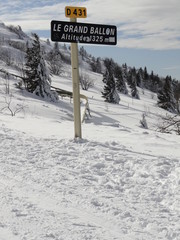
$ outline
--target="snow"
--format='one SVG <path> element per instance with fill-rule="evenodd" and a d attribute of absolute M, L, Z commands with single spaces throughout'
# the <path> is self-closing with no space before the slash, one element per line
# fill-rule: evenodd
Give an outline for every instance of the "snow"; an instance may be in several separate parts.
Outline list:
<path fill-rule="evenodd" d="M 152 96 L 151 92 L 145 90 L 143 94 L 139 88 L 140 100 L 133 99 L 129 96 L 120 94 L 121 101 L 119 105 L 105 103 L 101 96 L 102 84 L 102 75 L 93 73 L 87 69 L 86 72 L 94 82 L 95 86 L 87 91 L 80 92 L 88 97 L 92 117 L 82 124 L 82 139 L 74 139 L 73 110 L 72 100 L 66 97 L 60 99 L 58 103 L 49 102 L 14 88 L 14 80 L 10 79 L 10 90 L 12 94 L 12 106 L 13 110 L 18 104 L 23 104 L 24 110 L 12 117 L 7 110 L 0 113 L 0 240 L 91 240 L 160 240 L 178 240 L 180 235 L 180 189 L 179 136 L 172 134 L 163 134 L 156 131 L 160 116 L 167 113 L 156 106 L 156 95 Z M 52 77 L 52 85 L 70 91 L 72 87 L 71 74 L 71 66 L 64 64 L 64 74 L 59 77 Z M 0 109 L 5 105 L 4 98 L 8 96 L 4 94 L 4 80 L 0 77 Z M 149 129 L 143 129 L 139 123 L 144 112 Z"/>
<path fill-rule="evenodd" d="M 89 139 L 77 140 L 70 138 L 62 138 L 60 134 L 49 137 L 39 137 L 1 126 L 1 166 L 0 174 L 1 202 L 0 227 L 3 231 L 8 233 L 7 238 L 13 234 L 17 239 L 139 239 L 178 239 L 179 220 L 178 215 L 179 206 L 178 201 L 179 161 L 176 155 L 167 156 L 162 150 L 166 145 L 163 141 L 161 146 L 156 147 L 157 154 L 147 151 L 152 148 L 141 151 L 126 147 L 122 139 L 128 134 L 131 138 L 132 134 L 121 132 L 122 140 L 104 140 L 103 126 L 97 133 L 93 127 Z M 103 140 L 93 140 L 93 132 L 99 135 Z M 148 134 L 142 134 L 143 139 L 147 142 Z M 111 133 L 113 127 L 108 127 Z M 149 136 L 154 139 L 154 135 Z"/>

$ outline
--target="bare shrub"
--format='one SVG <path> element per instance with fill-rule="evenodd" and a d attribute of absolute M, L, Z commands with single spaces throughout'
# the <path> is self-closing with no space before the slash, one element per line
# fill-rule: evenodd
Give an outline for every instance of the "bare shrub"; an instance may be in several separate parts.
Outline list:
<path fill-rule="evenodd" d="M 83 89 L 84 90 L 88 90 L 89 88 L 94 86 L 94 82 L 91 80 L 87 74 L 81 74 L 79 77 L 80 82 L 82 90 Z"/>
<path fill-rule="evenodd" d="M 161 121 L 158 125 L 158 130 L 163 133 L 170 133 L 174 132 L 178 135 L 180 135 L 180 116 L 178 115 L 173 115 L 173 116 L 166 114 L 166 116 L 162 116 L 161 119 Z"/>
<path fill-rule="evenodd" d="M 4 106 L 0 109 L 0 112 L 3 112 L 8 111 L 12 117 L 13 116 L 14 116 L 18 113 L 24 111 L 27 106 L 26 106 L 23 104 L 17 104 L 19 103 L 15 104 L 13 103 L 12 98 L 13 97 L 12 94 L 4 97 L 4 101 L 2 102 Z"/>
<path fill-rule="evenodd" d="M 14 61 L 14 59 L 10 50 L 11 49 L 5 48 L 1 48 L 0 51 L 0 60 L 4 61 L 7 65 L 8 66 L 12 66 Z"/>

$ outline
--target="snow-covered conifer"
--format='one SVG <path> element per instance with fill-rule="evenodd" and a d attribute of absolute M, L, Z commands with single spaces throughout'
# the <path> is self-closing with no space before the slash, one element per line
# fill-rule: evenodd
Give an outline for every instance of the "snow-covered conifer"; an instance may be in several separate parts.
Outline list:
<path fill-rule="evenodd" d="M 102 97 L 104 97 L 106 102 L 112 103 L 119 104 L 120 98 L 118 93 L 116 89 L 116 86 L 114 77 L 112 72 L 107 70 L 106 71 L 106 72 L 103 77 L 103 82 L 105 83 L 104 87 L 104 91 L 102 93 Z"/>
<path fill-rule="evenodd" d="M 60 75 L 60 74 L 62 71 L 62 58 L 59 48 L 58 42 L 55 42 L 53 49 L 48 53 L 47 60 L 49 64 L 50 70 L 51 73 L 55 75 Z"/>
<path fill-rule="evenodd" d="M 51 91 L 51 80 L 50 78 L 48 69 L 42 54 L 41 49 L 40 42 L 39 38 L 37 34 L 33 34 L 34 39 L 32 45 L 32 47 L 28 47 L 27 49 L 26 60 L 26 71 L 25 69 L 26 77 L 25 84 L 27 91 L 28 91 L 44 98 L 47 98 L 53 101 L 55 101 L 59 98 L 55 92 Z"/>
<path fill-rule="evenodd" d="M 128 74 L 128 83 L 131 89 L 131 95 L 133 98 L 140 99 L 138 90 L 137 89 L 136 76 L 136 72 L 135 68 L 134 68 L 130 70 Z"/>
<path fill-rule="evenodd" d="M 125 80 L 123 76 L 123 73 L 121 67 L 117 65 L 115 68 L 114 75 L 115 73 L 116 83 L 116 87 L 119 92 L 124 94 L 128 94 L 128 92 Z"/>
<path fill-rule="evenodd" d="M 167 76 L 165 79 L 164 85 L 163 86 L 158 92 L 158 106 L 162 108 L 172 112 L 176 112 L 177 106 L 176 107 L 176 102 L 174 96 L 172 84 L 172 80 L 171 77 Z"/>
<path fill-rule="evenodd" d="M 145 113 L 142 114 L 142 119 L 140 121 L 141 126 L 146 129 L 148 129 L 147 121 L 146 120 Z"/>

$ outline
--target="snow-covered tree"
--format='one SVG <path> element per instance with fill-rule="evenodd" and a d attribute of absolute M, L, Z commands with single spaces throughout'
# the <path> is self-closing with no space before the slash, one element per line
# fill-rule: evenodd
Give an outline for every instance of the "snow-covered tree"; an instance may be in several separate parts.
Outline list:
<path fill-rule="evenodd" d="M 112 71 L 108 71 L 108 69 L 107 69 L 103 77 L 103 81 L 105 85 L 104 86 L 104 91 L 102 93 L 102 97 L 104 97 L 106 102 L 112 103 L 119 104 L 120 98 L 116 89 L 116 86 L 114 77 Z"/>
<path fill-rule="evenodd" d="M 144 67 L 144 69 L 142 73 L 143 73 L 143 78 L 142 87 L 146 89 L 150 89 L 150 84 L 149 79 L 150 79 L 149 75 L 147 71 L 147 67 Z"/>
<path fill-rule="evenodd" d="M 111 73 L 112 72 L 113 74 L 116 64 L 112 58 L 105 58 L 104 61 L 104 65 L 108 72 Z"/>
<path fill-rule="evenodd" d="M 176 80 L 173 80 L 173 82 L 174 96 L 176 101 L 177 109 L 178 113 L 180 113 L 180 82 Z"/>
<path fill-rule="evenodd" d="M 136 72 L 135 68 L 134 68 L 130 70 L 128 74 L 128 83 L 131 89 L 131 95 L 133 98 L 140 99 L 138 90 L 137 89 L 136 76 Z"/>
<path fill-rule="evenodd" d="M 28 92 L 35 93 L 35 94 L 44 98 L 47 98 L 55 102 L 58 98 L 57 94 L 55 92 L 51 91 L 51 80 L 50 78 L 48 69 L 42 54 L 41 50 L 40 41 L 38 35 L 34 33 L 33 36 L 34 37 L 33 42 L 31 47 L 28 46 L 26 54 L 26 63 L 25 68 L 26 66 L 25 72 L 26 76 L 25 81 L 25 86 Z"/>
<path fill-rule="evenodd" d="M 55 42 L 53 49 L 54 50 L 52 50 L 48 53 L 47 60 L 49 64 L 50 70 L 51 73 L 55 75 L 60 75 L 60 74 L 62 71 L 62 58 L 59 48 L 58 42 Z"/>
<path fill-rule="evenodd" d="M 83 46 L 81 46 L 79 50 L 79 54 L 82 56 L 82 60 L 85 60 L 83 59 L 87 57 L 87 53 Z"/>
<path fill-rule="evenodd" d="M 137 86 L 141 88 L 144 88 L 143 81 L 143 71 L 141 67 L 140 69 L 138 69 L 136 76 L 136 78 Z"/>
<path fill-rule="evenodd" d="M 96 59 L 93 57 L 90 63 L 90 64 L 92 71 L 99 73 L 103 72 L 102 71 L 102 68 L 100 58 L 99 57 Z"/>
<path fill-rule="evenodd" d="M 140 99 L 138 89 L 137 91 L 136 80 L 133 76 L 132 82 L 130 88 L 131 86 L 131 95 L 133 98 Z"/>
<path fill-rule="evenodd" d="M 11 25 L 7 27 L 11 32 L 13 32 L 18 35 L 19 39 L 23 39 L 28 37 L 22 30 L 21 26 L 17 25 L 19 26 L 15 26 Z"/>
<path fill-rule="evenodd" d="M 146 119 L 145 113 L 142 114 L 142 119 L 140 121 L 141 126 L 146 129 L 148 129 L 148 125 Z"/>
<path fill-rule="evenodd" d="M 123 73 L 121 67 L 117 65 L 115 68 L 114 73 L 116 80 L 116 87 L 119 92 L 124 94 L 128 94 L 128 92 L 125 80 L 123 76 Z"/>
<path fill-rule="evenodd" d="M 167 76 L 165 79 L 164 85 L 163 86 L 158 92 L 158 106 L 171 112 L 176 112 L 177 106 L 176 107 L 176 102 L 174 96 L 172 84 L 172 80 L 171 77 Z"/>
<path fill-rule="evenodd" d="M 97 73 L 101 73 L 102 71 L 101 60 L 99 56 L 96 61 L 96 71 Z"/>

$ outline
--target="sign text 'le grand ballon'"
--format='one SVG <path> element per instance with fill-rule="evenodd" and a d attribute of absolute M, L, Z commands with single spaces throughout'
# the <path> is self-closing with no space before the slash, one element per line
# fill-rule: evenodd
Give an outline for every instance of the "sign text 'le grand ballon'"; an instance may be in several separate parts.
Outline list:
<path fill-rule="evenodd" d="M 57 42 L 75 42 L 80 43 L 95 44 L 116 45 L 117 43 L 117 31 L 116 26 L 110 25 L 93 24 L 89 23 L 70 22 L 62 21 L 51 21 L 51 40 Z"/>

